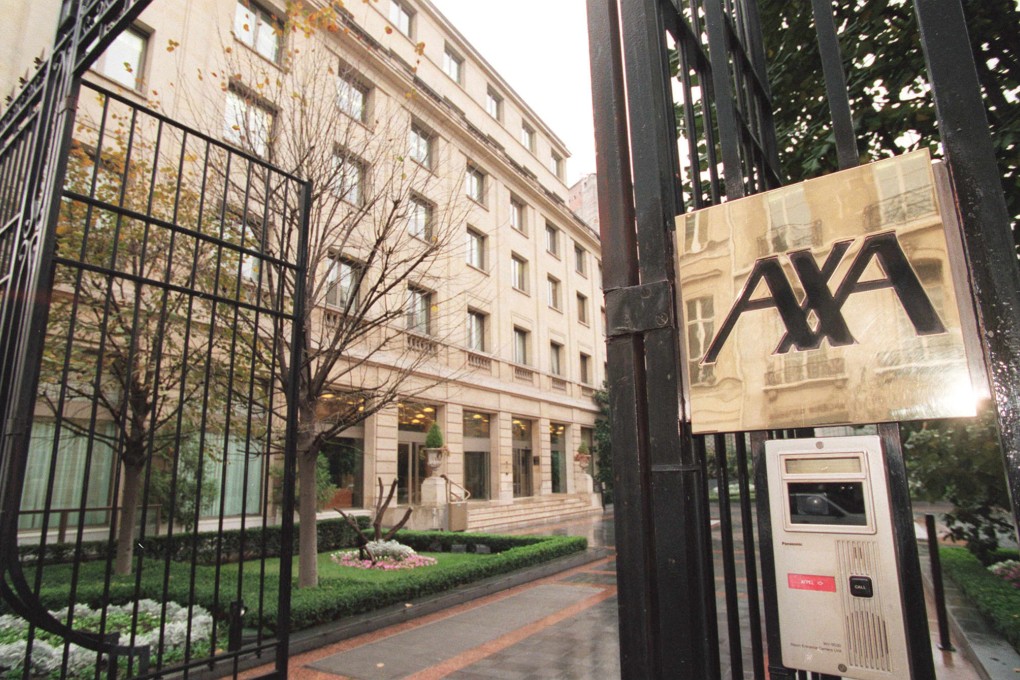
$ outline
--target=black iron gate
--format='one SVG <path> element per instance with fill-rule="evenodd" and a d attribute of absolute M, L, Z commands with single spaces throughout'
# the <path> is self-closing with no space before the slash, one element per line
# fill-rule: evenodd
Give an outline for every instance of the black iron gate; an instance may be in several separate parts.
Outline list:
<path fill-rule="evenodd" d="M 0 608 L 14 617 L 0 617 L 9 644 L 0 665 L 24 675 L 162 677 L 170 674 L 229 673 L 256 662 L 275 663 L 277 676 L 286 675 L 293 532 L 295 412 L 283 390 L 297 382 L 280 371 L 286 343 L 297 352 L 302 311 L 308 183 L 136 104 L 80 81 L 90 63 L 148 2 L 64 2 L 54 53 L 0 120 L 0 382 L 3 410 L 0 468 Z"/>
<path fill-rule="evenodd" d="M 766 678 L 794 676 L 778 665 L 775 628 L 761 603 L 769 601 L 755 534 L 750 433 L 697 437 L 690 434 L 688 401 L 691 376 L 684 373 L 680 357 L 687 352 L 685 310 L 675 308 L 674 250 L 686 235 L 673 233 L 676 214 L 780 186 L 780 176 L 759 21 L 755 0 L 588 0 L 588 8 L 608 330 L 608 373 L 613 431 L 622 671 L 625 677 Z M 937 105 L 947 156 L 965 220 L 971 266 L 976 269 L 978 303 L 995 332 L 985 351 L 1000 409 L 1000 424 L 1014 499 L 1017 504 L 1016 381 L 1017 273 L 1001 191 L 979 196 L 978 186 L 993 186 L 996 176 L 958 0 L 917 0 L 916 6 Z M 833 133 L 843 168 L 858 163 L 853 130 L 829 0 L 813 3 Z M 892 456 L 900 524 L 911 521 L 897 427 L 885 424 L 878 429 Z M 914 591 L 910 658 L 916 677 L 925 677 L 931 661 L 923 613 Z M 804 432 L 774 432 L 771 437 L 804 436 Z M 917 571 L 904 570 L 903 579 L 919 581 Z M 949 41 L 936 57 L 935 40 Z"/>

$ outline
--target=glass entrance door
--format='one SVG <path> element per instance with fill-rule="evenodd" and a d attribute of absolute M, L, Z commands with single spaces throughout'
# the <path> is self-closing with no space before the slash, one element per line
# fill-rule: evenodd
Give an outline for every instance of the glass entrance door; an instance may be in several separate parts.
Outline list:
<path fill-rule="evenodd" d="M 415 443 L 399 443 L 398 448 L 398 485 L 397 500 L 400 505 L 415 505 L 421 502 L 421 483 L 425 476 L 426 467 L 423 455 L 418 454 L 422 445 Z"/>
<path fill-rule="evenodd" d="M 527 497 L 533 495 L 533 474 L 532 451 L 530 448 L 513 448 L 513 491 L 514 497 Z"/>

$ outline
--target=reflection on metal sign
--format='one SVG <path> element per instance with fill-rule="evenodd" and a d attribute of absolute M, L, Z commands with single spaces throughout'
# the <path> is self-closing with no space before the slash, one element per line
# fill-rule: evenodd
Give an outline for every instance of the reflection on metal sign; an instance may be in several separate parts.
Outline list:
<path fill-rule="evenodd" d="M 976 401 L 965 344 L 973 341 L 972 315 L 967 307 L 961 313 L 935 178 L 927 151 L 919 151 L 680 216 L 677 220 L 680 309 L 683 316 L 693 425 L 696 433 L 891 421 L 973 415 Z"/>

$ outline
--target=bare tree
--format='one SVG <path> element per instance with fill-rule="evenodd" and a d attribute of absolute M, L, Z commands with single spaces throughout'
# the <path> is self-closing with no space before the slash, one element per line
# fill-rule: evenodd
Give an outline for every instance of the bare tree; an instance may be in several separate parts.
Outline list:
<path fill-rule="evenodd" d="M 178 453 L 196 433 L 205 406 L 224 395 L 222 360 L 228 355 L 231 332 L 216 324 L 212 306 L 183 290 L 190 287 L 227 289 L 238 280 L 220 254 L 204 247 L 200 238 L 184 238 L 166 225 L 185 224 L 194 233 L 223 233 L 216 210 L 203 211 L 203 194 L 187 187 L 177 165 L 145 139 L 144 125 L 126 110 L 100 97 L 100 104 L 81 110 L 65 181 L 65 198 L 58 222 L 57 267 L 41 376 L 42 400 L 57 423 L 52 455 L 58 455 L 61 436 L 84 436 L 115 453 L 115 488 L 121 489 L 116 523 L 116 574 L 131 572 L 138 509 L 144 497 L 146 476 L 169 475 L 169 498 L 148 497 L 148 503 L 161 502 L 170 516 L 190 528 L 197 524 L 202 492 L 186 481 L 201 476 L 202 452 L 183 459 Z M 211 430 L 222 421 L 205 419 L 205 428 Z M 212 490 L 208 483 L 204 487 L 207 502 Z"/>
<path fill-rule="evenodd" d="M 291 349 L 290 336 L 277 324 L 272 356 L 260 356 L 255 363 L 274 364 L 278 391 L 295 399 L 299 416 L 298 461 L 300 540 L 299 586 L 317 586 L 316 460 L 325 442 L 403 397 L 413 396 L 437 384 L 445 372 L 420 370 L 440 360 L 446 338 L 438 337 L 440 304 L 452 307 L 447 260 L 455 255 L 468 203 L 463 196 L 463 169 L 449 169 L 453 150 L 440 151 L 435 132 L 416 113 L 422 106 L 410 75 L 405 72 L 405 95 L 392 99 L 366 81 L 357 64 L 381 58 L 383 51 L 345 27 L 343 14 L 329 7 L 312 12 L 293 5 L 279 21 L 276 36 L 287 36 L 274 47 L 262 42 L 260 55 L 255 16 L 235 20 L 234 35 L 251 36 L 252 50 L 226 40 L 221 64 L 201 70 L 202 83 L 215 82 L 219 87 L 193 88 L 197 75 L 182 68 L 178 90 L 188 90 L 195 119 L 208 121 L 209 129 L 288 172 L 313 183 L 307 226 L 307 271 L 302 284 L 306 298 L 298 385 L 288 385 Z M 297 210 L 284 211 L 293 218 L 286 230 L 269 229 L 256 217 L 267 203 L 295 198 L 251 191 L 239 201 L 240 211 L 271 254 L 293 249 L 300 227 Z M 252 286 L 282 302 L 295 294 L 294 283 L 270 267 L 253 272 Z M 266 62 L 267 50 L 287 66 L 282 70 Z M 266 324 L 252 322 L 253 332 L 266 333 Z M 281 417 L 287 402 L 279 399 L 274 412 Z"/>

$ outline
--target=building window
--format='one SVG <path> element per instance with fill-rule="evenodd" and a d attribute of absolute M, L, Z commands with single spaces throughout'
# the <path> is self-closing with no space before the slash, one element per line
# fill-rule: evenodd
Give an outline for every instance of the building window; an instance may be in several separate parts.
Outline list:
<path fill-rule="evenodd" d="M 362 123 L 366 121 L 367 115 L 368 88 L 349 75 L 342 75 L 337 79 L 338 106 L 345 114 Z"/>
<path fill-rule="evenodd" d="M 329 270 L 327 274 L 327 289 L 325 299 L 327 305 L 353 312 L 357 311 L 359 306 L 358 291 L 364 270 L 361 265 L 343 258 L 335 257 L 330 260 Z"/>
<path fill-rule="evenodd" d="M 485 175 L 480 169 L 468 164 L 465 179 L 465 191 L 468 197 L 481 204 L 484 204 Z"/>
<path fill-rule="evenodd" d="M 337 153 L 334 157 L 334 168 L 335 174 L 332 185 L 337 196 L 343 200 L 355 205 L 361 205 L 364 200 L 364 191 L 366 168 L 363 162 L 353 157 Z"/>
<path fill-rule="evenodd" d="M 562 376 L 562 364 L 561 362 L 563 346 L 559 343 L 555 342 L 550 342 L 550 371 L 551 375 Z"/>
<path fill-rule="evenodd" d="M 525 204 L 517 199 L 512 197 L 510 201 L 510 223 L 512 228 L 522 233 L 527 234 L 526 229 Z"/>
<path fill-rule="evenodd" d="M 409 210 L 407 228 L 408 233 L 414 237 L 426 241 L 430 241 L 433 236 L 432 232 L 433 222 L 433 209 L 432 205 L 422 199 L 416 197 L 412 197 L 409 202 Z"/>
<path fill-rule="evenodd" d="M 498 121 L 502 121 L 503 109 L 503 100 L 491 87 L 487 90 L 486 103 L 486 110 L 490 116 Z"/>
<path fill-rule="evenodd" d="M 409 151 L 411 158 L 426 168 L 432 168 L 432 155 L 433 137 L 428 131 L 418 124 L 412 124 L 409 137 Z"/>
<path fill-rule="evenodd" d="M 780 189 L 768 195 L 769 224 L 764 243 L 759 242 L 759 253 L 784 252 L 799 248 L 811 247 L 820 243 L 821 221 L 812 219 L 812 211 L 806 200 L 802 186 L 792 186 Z"/>
<path fill-rule="evenodd" d="M 432 294 L 427 291 L 409 286 L 406 319 L 406 326 L 407 330 L 425 335 L 431 334 L 431 312 Z"/>
<path fill-rule="evenodd" d="M 584 248 L 575 242 L 574 247 L 575 271 L 583 276 L 587 276 L 587 254 Z"/>
<path fill-rule="evenodd" d="M 549 307 L 557 310 L 561 310 L 560 281 L 554 277 L 550 276 L 547 279 L 547 302 Z"/>
<path fill-rule="evenodd" d="M 591 358 L 589 355 L 582 352 L 579 356 L 579 379 L 581 383 L 587 385 L 591 384 Z"/>
<path fill-rule="evenodd" d="M 529 337 L 530 333 L 527 330 L 514 326 L 514 353 L 513 358 L 515 363 L 523 365 L 528 365 L 529 352 L 528 354 Z"/>
<path fill-rule="evenodd" d="M 714 326 L 714 317 L 713 298 L 708 296 L 688 300 L 686 304 L 686 317 L 685 321 L 687 338 L 688 363 L 690 368 L 690 379 L 692 384 L 703 384 L 712 382 L 714 365 L 700 365 L 701 359 L 706 353 L 715 331 Z"/>
<path fill-rule="evenodd" d="M 469 227 L 467 230 L 467 249 L 466 260 L 468 264 L 480 270 L 485 271 L 485 252 L 486 236 Z"/>
<path fill-rule="evenodd" d="M 527 281 L 527 261 L 514 253 L 511 259 L 511 281 L 513 288 L 522 292 L 528 292 Z"/>
<path fill-rule="evenodd" d="M 401 33 L 408 37 L 412 36 L 412 20 L 413 14 L 409 9 L 406 4 L 397 0 L 391 0 L 389 18 L 391 22 L 397 29 Z"/>
<path fill-rule="evenodd" d="M 555 175 L 560 179 L 563 179 L 564 162 L 562 157 L 557 154 L 554 151 L 551 155 L 550 164 L 550 168 Z"/>
<path fill-rule="evenodd" d="M 453 80 L 458 83 L 462 83 L 463 58 L 453 51 L 449 45 L 445 47 L 443 61 L 443 71 Z"/>
<path fill-rule="evenodd" d="M 485 340 L 486 315 L 481 312 L 469 309 L 467 315 L 467 345 L 469 350 L 480 352 L 486 351 Z"/>
<path fill-rule="evenodd" d="M 236 3 L 233 32 L 236 38 L 265 58 L 275 63 L 279 62 L 281 51 L 283 32 L 281 22 L 273 15 L 264 9 L 250 3 L 245 0 L 241 0 Z"/>
<path fill-rule="evenodd" d="M 108 78 L 127 88 L 134 90 L 140 90 L 143 82 L 145 58 L 148 38 L 145 34 L 133 27 L 129 27 L 118 35 L 117 37 L 96 61 L 93 69 Z"/>
<path fill-rule="evenodd" d="M 580 293 L 577 293 L 577 317 L 579 322 L 586 325 L 589 323 L 588 302 L 588 298 L 584 295 Z"/>
<path fill-rule="evenodd" d="M 269 151 L 273 125 L 274 115 L 268 108 L 243 96 L 231 88 L 227 93 L 224 127 L 224 137 L 226 141 L 250 151 L 261 157 L 265 157 Z"/>
<path fill-rule="evenodd" d="M 554 226 L 546 222 L 545 232 L 546 234 L 546 248 L 548 252 L 558 258 L 560 253 L 559 249 L 560 231 Z"/>
<path fill-rule="evenodd" d="M 520 141 L 528 150 L 534 152 L 535 148 L 535 131 L 527 123 L 522 124 Z"/>

